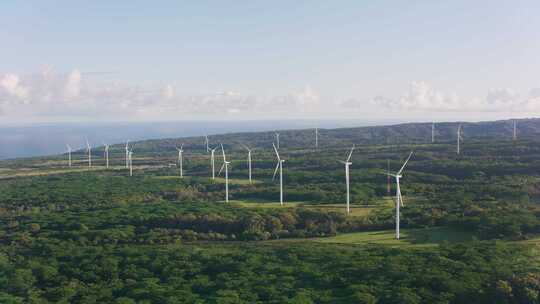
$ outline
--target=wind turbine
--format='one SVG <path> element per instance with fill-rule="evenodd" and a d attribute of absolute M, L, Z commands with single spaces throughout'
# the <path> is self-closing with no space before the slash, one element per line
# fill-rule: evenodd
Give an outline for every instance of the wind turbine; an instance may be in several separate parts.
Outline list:
<path fill-rule="evenodd" d="M 517 140 L 517 124 L 516 120 L 513 120 L 513 139 L 514 141 Z"/>
<path fill-rule="evenodd" d="M 390 195 L 391 191 L 390 178 L 392 177 L 389 175 L 387 175 L 387 194 Z M 387 160 L 387 173 L 390 173 L 390 162 L 391 161 Z"/>
<path fill-rule="evenodd" d="M 278 170 L 279 168 L 280 176 L 280 203 L 282 207 L 283 205 L 283 178 L 282 165 L 285 160 L 282 160 L 279 155 L 278 150 L 276 147 L 276 145 L 272 144 L 277 157 L 277 162 L 275 170 L 273 175 L 273 179 L 271 180 L 274 180 Z"/>
<path fill-rule="evenodd" d="M 242 144 L 242 145 L 248 152 L 248 157 L 247 159 L 248 163 L 249 181 L 251 184 L 252 182 L 252 159 L 251 154 L 252 150 L 248 147 L 246 145 Z"/>
<path fill-rule="evenodd" d="M 318 150 L 318 135 L 319 131 L 318 133 L 318 128 L 315 128 L 315 149 Z"/>
<path fill-rule="evenodd" d="M 206 152 L 210 152 L 209 144 L 209 140 L 207 135 L 205 135 L 205 142 L 206 148 Z"/>
<path fill-rule="evenodd" d="M 106 168 L 109 168 L 109 145 L 104 143 L 103 142 L 104 148 L 104 155 L 106 159 Z"/>
<path fill-rule="evenodd" d="M 226 194 L 225 199 L 228 204 L 229 200 L 229 194 L 228 175 L 228 169 L 230 162 L 226 160 L 226 157 L 223 146 L 221 143 L 221 147 L 223 158 L 223 163 L 218 173 L 218 175 L 220 174 L 223 169 L 225 169 L 225 190 Z"/>
<path fill-rule="evenodd" d="M 462 128 L 461 123 L 458 127 L 457 132 L 457 154 L 459 155 L 461 151 L 460 148 L 460 144 L 461 140 L 463 140 L 461 133 L 462 135 Z"/>
<path fill-rule="evenodd" d="M 434 143 L 435 141 L 435 124 L 433 121 L 431 131 L 431 142 Z"/>
<path fill-rule="evenodd" d="M 403 206 L 403 201 L 400 189 L 400 178 L 402 177 L 402 173 L 406 165 L 410 159 L 413 153 L 412 151 L 411 151 L 408 157 L 400 169 L 396 174 L 393 174 L 388 172 L 387 175 L 395 177 L 396 183 L 396 239 L 400 239 L 400 205 Z"/>
<path fill-rule="evenodd" d="M 176 148 L 178 152 L 178 163 L 180 170 L 180 177 L 183 178 L 183 144 L 181 144 L 180 148 L 176 147 Z"/>
<path fill-rule="evenodd" d="M 211 157 L 211 163 L 212 175 L 212 179 L 215 180 L 215 151 L 218 147 L 219 146 L 214 147 L 216 148 L 210 149 Z"/>
<path fill-rule="evenodd" d="M 281 148 L 280 147 L 279 133 L 275 132 L 276 141 L 277 149 Z"/>
<path fill-rule="evenodd" d="M 68 144 L 66 144 L 68 156 L 68 166 L 71 167 L 72 167 L 72 155 L 71 157 L 72 150 L 71 146 Z"/>
<path fill-rule="evenodd" d="M 91 168 L 92 166 L 92 162 L 91 147 L 88 141 L 88 139 L 86 139 L 87 150 L 88 156 L 88 167 Z"/>
<path fill-rule="evenodd" d="M 125 165 L 126 169 L 129 168 L 129 140 L 126 141 L 125 150 L 125 160 L 126 164 Z"/>
<path fill-rule="evenodd" d="M 133 176 L 133 162 L 132 164 L 133 158 L 133 150 L 128 150 L 128 160 L 130 176 Z"/>
<path fill-rule="evenodd" d="M 347 158 L 346 161 L 339 161 L 345 165 L 345 169 L 346 189 L 346 209 L 348 215 L 350 212 L 350 194 L 349 175 L 350 177 L 349 171 L 350 165 L 352 165 L 351 159 L 355 146 L 353 145 Z"/>

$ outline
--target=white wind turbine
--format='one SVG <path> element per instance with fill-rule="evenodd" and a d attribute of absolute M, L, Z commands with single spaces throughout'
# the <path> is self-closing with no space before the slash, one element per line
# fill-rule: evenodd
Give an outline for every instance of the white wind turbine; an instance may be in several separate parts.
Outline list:
<path fill-rule="evenodd" d="M 277 162 L 275 170 L 273 175 L 273 179 L 271 180 L 274 180 L 278 170 L 279 168 L 280 176 L 280 203 L 283 207 L 283 176 L 282 165 L 285 160 L 282 160 L 279 155 L 278 150 L 276 147 L 277 146 L 273 144 L 273 147 L 277 157 Z"/>
<path fill-rule="evenodd" d="M 403 201 L 400 189 L 400 178 L 402 177 L 402 173 L 406 165 L 410 159 L 413 153 L 411 151 L 408 157 L 400 169 L 396 174 L 386 173 L 387 175 L 395 177 L 396 181 L 396 239 L 400 239 L 400 205 L 403 206 Z"/>
<path fill-rule="evenodd" d="M 252 151 L 250 148 L 243 144 L 242 145 L 248 152 L 248 156 L 247 160 L 248 162 L 248 166 L 249 182 L 252 183 L 252 159 L 251 155 Z"/>
<path fill-rule="evenodd" d="M 103 142 L 104 148 L 104 155 L 106 159 L 106 168 L 109 168 L 109 145 L 104 143 Z"/>
<path fill-rule="evenodd" d="M 463 140 L 462 135 L 462 127 L 461 123 L 458 127 L 457 132 L 457 154 L 459 155 L 461 151 L 461 147 L 460 146 L 461 140 Z"/>
<path fill-rule="evenodd" d="M 72 167 L 72 149 L 70 145 L 68 144 L 66 144 L 68 156 L 68 166 L 71 167 Z"/>
<path fill-rule="evenodd" d="M 87 139 L 86 141 L 88 157 L 88 166 L 89 168 L 92 167 L 92 160 L 91 147 Z"/>
<path fill-rule="evenodd" d="M 434 143 L 435 141 L 435 124 L 433 121 L 431 131 L 431 142 Z"/>
<path fill-rule="evenodd" d="M 275 132 L 276 142 L 277 149 L 281 148 L 280 147 L 279 133 Z"/>
<path fill-rule="evenodd" d="M 211 154 L 211 158 L 210 159 L 211 163 L 212 179 L 215 180 L 215 152 L 218 147 L 217 145 L 215 148 L 211 149 L 209 149 Z"/>
<path fill-rule="evenodd" d="M 126 141 L 125 150 L 125 165 L 126 169 L 129 168 L 129 140 Z"/>
<path fill-rule="evenodd" d="M 133 148 L 132 150 L 128 150 L 128 161 L 130 176 L 133 176 Z"/>
<path fill-rule="evenodd" d="M 224 168 L 225 172 L 225 200 L 228 204 L 229 200 L 229 190 L 228 173 L 228 169 L 230 162 L 226 160 L 226 157 L 223 146 L 221 143 L 221 147 L 223 158 L 223 163 L 218 173 L 218 176 Z"/>
<path fill-rule="evenodd" d="M 350 212 L 350 186 L 349 181 L 350 173 L 349 169 L 352 164 L 351 160 L 352 154 L 355 148 L 355 146 L 353 145 L 347 158 L 346 161 L 339 161 L 345 165 L 345 169 L 346 187 L 346 209 L 348 215 Z"/>
<path fill-rule="evenodd" d="M 318 150 L 318 134 L 319 136 L 318 128 L 315 128 L 315 149 Z"/>
<path fill-rule="evenodd" d="M 183 178 L 183 144 L 181 144 L 180 148 L 176 147 L 176 148 L 178 152 L 178 163 L 180 171 L 180 177 Z"/>
<path fill-rule="evenodd" d="M 513 120 L 513 139 L 514 141 L 517 140 L 517 124 L 516 120 Z"/>

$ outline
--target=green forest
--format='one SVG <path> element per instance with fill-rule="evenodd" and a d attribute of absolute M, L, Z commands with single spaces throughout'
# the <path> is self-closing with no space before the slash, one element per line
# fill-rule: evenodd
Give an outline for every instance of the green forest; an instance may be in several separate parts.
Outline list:
<path fill-rule="evenodd" d="M 314 130 L 280 130 L 280 154 L 283 159 L 284 205 L 279 205 L 279 181 L 271 179 L 277 162 L 272 146 L 274 132 L 226 134 L 209 136 L 209 147 L 223 144 L 229 162 L 229 202 L 225 203 L 225 180 L 222 174 L 212 180 L 210 160 L 203 137 L 164 139 L 133 142 L 133 177 L 125 167 L 124 143 L 110 146 L 111 168 L 104 168 L 103 146 L 92 149 L 93 166 L 88 168 L 84 149 L 73 153 L 73 167 L 67 167 L 67 154 L 0 161 L 0 303 L 521 303 L 540 303 L 540 120 L 521 120 L 519 137 L 513 141 L 509 121 L 464 124 L 460 155 L 456 153 L 456 123 L 437 124 L 435 142 L 431 142 L 431 124 L 410 124 L 391 126 L 320 130 L 319 145 L 314 147 Z M 411 150 L 414 154 L 404 171 L 401 182 L 404 204 L 400 211 L 402 239 L 394 239 L 396 183 L 385 174 L 398 171 Z M 345 169 L 340 160 L 345 160 L 353 143 L 355 145 L 350 172 L 351 214 L 345 212 Z M 243 144 L 253 149 L 253 182 L 248 181 L 247 152 Z M 184 177 L 180 178 L 176 147 L 182 144 L 185 151 L 183 162 Z M 220 149 L 216 156 L 217 172 L 222 162 Z"/>

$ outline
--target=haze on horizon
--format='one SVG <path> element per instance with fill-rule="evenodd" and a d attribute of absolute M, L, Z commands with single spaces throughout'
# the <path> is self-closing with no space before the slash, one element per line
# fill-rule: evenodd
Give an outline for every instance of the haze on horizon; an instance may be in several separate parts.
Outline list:
<path fill-rule="evenodd" d="M 3 1 L 0 5 L 0 124 L 44 122 L 192 120 L 322 119 L 417 120 L 475 120 L 538 116 L 540 112 L 540 31 L 540 1 L 454 1 L 442 3 L 438 1 L 275 1 L 271 3 L 248 1 L 227 2 L 209 1 L 186 2 L 100 1 L 87 2 L 59 1 Z"/>

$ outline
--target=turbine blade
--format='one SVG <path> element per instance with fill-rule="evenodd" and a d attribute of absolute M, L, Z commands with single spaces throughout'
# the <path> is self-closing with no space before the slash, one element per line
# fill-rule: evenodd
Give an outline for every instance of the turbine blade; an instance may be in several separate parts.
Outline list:
<path fill-rule="evenodd" d="M 275 177 L 277 173 L 279 168 L 280 162 L 278 161 L 276 165 L 275 171 L 274 171 L 272 180 L 275 180 Z"/>
<path fill-rule="evenodd" d="M 217 175 L 219 176 L 224 168 L 225 164 L 224 162 L 220 168 L 220 170 L 219 170 Z"/>
<path fill-rule="evenodd" d="M 224 163 L 226 160 L 226 158 L 223 145 L 221 143 L 221 147 Z"/>
<path fill-rule="evenodd" d="M 400 175 L 404 169 L 411 157 L 413 153 L 412 151 L 411 151 L 408 157 L 403 165 L 399 171 L 398 171 L 397 175 Z"/>
<path fill-rule="evenodd" d="M 280 159 L 280 157 L 277 149 L 274 143 L 272 143 L 274 150 L 278 159 L 279 161 Z"/>
<path fill-rule="evenodd" d="M 352 156 L 353 152 L 355 148 L 355 145 L 353 145 L 347 159 L 347 162 L 349 162 Z"/>

